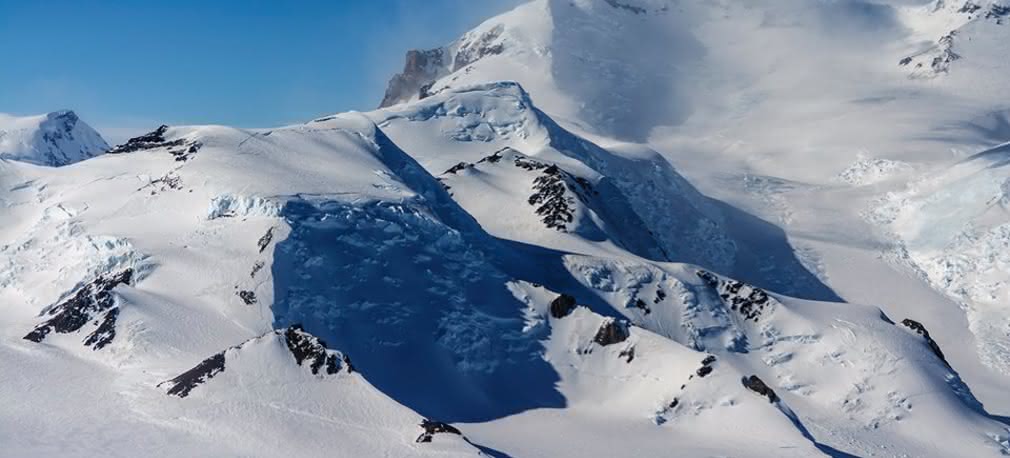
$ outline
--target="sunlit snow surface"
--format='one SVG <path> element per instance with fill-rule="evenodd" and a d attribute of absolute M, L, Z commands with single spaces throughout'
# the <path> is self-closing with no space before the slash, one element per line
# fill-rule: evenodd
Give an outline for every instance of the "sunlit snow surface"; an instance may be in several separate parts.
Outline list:
<path fill-rule="evenodd" d="M 245 130 L 221 126 L 167 127 L 112 153 L 58 167 L 0 159 L 0 302 L 8 307 L 0 319 L 0 453 L 15 456 L 670 456 L 999 456 L 1010 452 L 1007 395 L 1008 195 L 1005 113 L 997 105 L 1009 88 L 996 78 L 1007 64 L 992 49 L 1006 33 L 997 21 L 934 2 L 670 2 L 658 0 L 540 0 L 484 23 L 447 48 L 453 60 L 424 95 L 374 112 L 341 114 L 276 129 Z M 964 56 L 939 74 L 925 75 L 898 64 L 902 58 L 945 52 L 937 35 L 960 30 L 951 49 Z M 330 348 L 306 361 L 317 337 Z M 39 327 L 54 329 L 36 342 L 24 338 Z M 86 342 L 94 333 L 111 339 L 101 348 Z M 122 271 L 131 273 L 122 284 L 102 284 Z"/>

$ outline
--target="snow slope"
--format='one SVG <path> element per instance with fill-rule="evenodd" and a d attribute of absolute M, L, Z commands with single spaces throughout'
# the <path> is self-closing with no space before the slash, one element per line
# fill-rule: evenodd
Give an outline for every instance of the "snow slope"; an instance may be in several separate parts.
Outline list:
<path fill-rule="evenodd" d="M 496 149 L 499 157 L 435 177 L 370 119 L 389 115 L 382 125 L 419 144 L 456 141 L 425 123 L 432 120 L 397 122 L 403 111 L 336 115 L 304 124 L 251 132 L 222 126 L 162 127 L 101 157 L 54 169 L 14 162 L 3 163 L 3 218 L 21 222 L 4 230 L 2 301 L 13 305 L 1 321 L 3 365 L 24 368 L 0 379 L 4 395 L 26 397 L 54 414 L 21 424 L 22 407 L 4 412 L 4 442 L 19 453 L 85 455 L 107 449 L 125 432 L 150 439 L 140 452 L 155 455 L 404 455 L 487 454 L 513 457 L 628 450 L 659 455 L 674 437 L 687 455 L 999 454 L 1007 440 L 1004 425 L 991 417 L 916 323 L 895 324 L 874 307 L 805 301 L 768 293 L 695 266 L 655 257 L 661 242 L 622 225 L 650 210 L 636 200 L 644 197 L 691 201 L 697 192 L 635 195 L 602 173 L 639 173 L 622 159 L 537 117 L 512 132 L 533 155 Z M 531 210 L 537 176 L 557 166 L 547 183 L 572 205 L 572 220 L 552 229 Z M 481 116 L 500 115 L 501 83 L 449 93 L 496 105 Z M 43 380 L 82 380 L 72 391 L 74 401 L 53 406 L 63 384 Z M 476 195 L 524 223 L 510 226 L 483 209 Z M 473 158 L 469 143 L 461 141 L 452 160 Z M 418 158 L 427 162 L 440 150 L 418 147 Z M 87 437 L 91 447 L 72 451 L 63 448 Z M 942 434 L 957 440 L 938 446 L 927 439 Z M 627 435 L 629 442 L 613 441 L 610 429 Z M 518 127 L 523 117 L 515 115 L 501 123 Z M 91 405 L 88 418 L 73 413 Z"/>
<path fill-rule="evenodd" d="M 49 166 L 61 166 L 80 161 L 101 154 L 109 148 L 100 135 L 84 122 L 72 111 L 65 110 L 38 116 L 18 117 L 0 113 L 0 159 L 20 161 Z"/>
<path fill-rule="evenodd" d="M 444 48 L 412 54 L 376 112 L 336 114 L 297 125 L 252 130 L 218 126 L 162 126 L 96 157 L 63 166 L 0 159 L 0 301 L 0 366 L 0 404 L 0 442 L 11 455 L 218 456 L 669 456 L 999 456 L 1009 454 L 1005 290 L 1007 122 L 998 43 L 1005 31 L 990 2 L 975 10 L 943 2 L 797 1 L 536 0 L 484 23 Z M 928 76 L 913 69 L 947 50 L 964 56 Z M 935 35 L 957 30 L 951 49 Z"/>

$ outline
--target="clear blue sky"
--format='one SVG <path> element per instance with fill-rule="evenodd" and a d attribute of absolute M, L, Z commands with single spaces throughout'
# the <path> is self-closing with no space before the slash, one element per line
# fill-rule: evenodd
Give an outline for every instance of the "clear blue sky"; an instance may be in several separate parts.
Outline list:
<path fill-rule="evenodd" d="M 162 124 L 218 123 L 249 127 L 273 126 L 341 111 L 371 109 L 378 103 L 389 77 L 401 68 L 406 49 L 440 46 L 486 18 L 518 4 L 520 0 L 360 0 L 298 1 L 186 0 L 140 1 L 0 0 L 0 112 L 28 115 L 70 107 L 115 142 L 128 133 Z"/>

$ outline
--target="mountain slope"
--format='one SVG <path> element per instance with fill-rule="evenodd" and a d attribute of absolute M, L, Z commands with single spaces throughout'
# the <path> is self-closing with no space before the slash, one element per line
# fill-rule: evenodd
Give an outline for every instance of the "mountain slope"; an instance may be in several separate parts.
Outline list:
<path fill-rule="evenodd" d="M 1005 392 L 1006 196 L 1006 110 L 999 110 L 999 66 L 978 64 L 995 51 L 1002 20 L 942 2 L 802 1 L 536 0 L 486 22 L 445 48 L 411 54 L 377 111 L 335 115 L 271 129 L 167 125 L 67 168 L 0 160 L 0 304 L 0 367 L 0 414 L 0 442 L 16 455 L 469 456 L 766 456 L 1000 456 L 1010 453 Z M 976 52 L 929 77 L 911 74 L 899 56 L 935 52 L 933 28 L 972 34 Z"/>
<path fill-rule="evenodd" d="M 0 299 L 14 306 L 0 320 L 0 357 L 5 365 L 26 368 L 0 378 L 1 396 L 26 396 L 19 387 L 39 385 L 38 396 L 52 396 L 62 385 L 41 380 L 81 380 L 68 407 L 33 398 L 19 405 L 44 406 L 55 414 L 27 425 L 15 425 L 26 412 L 16 409 L 1 418 L 14 450 L 42 454 L 43 445 L 16 437 L 47 437 L 71 427 L 69 437 L 45 441 L 58 444 L 131 432 L 136 437 L 160 436 L 198 454 L 417 455 L 456 453 L 551 455 L 628 447 L 600 429 L 623 430 L 639 454 L 660 455 L 677 438 L 688 454 L 723 453 L 781 457 L 785 445 L 796 456 L 891 450 L 895 453 L 996 455 L 1003 446 L 1005 426 L 990 417 L 920 326 L 893 324 L 873 307 L 796 300 L 717 275 L 697 266 L 634 255 L 662 243 L 621 226 L 646 211 L 617 183 L 605 188 L 607 173 L 641 173 L 622 158 L 536 118 L 509 119 L 510 135 L 474 145 L 464 141 L 451 150 L 421 146 L 445 137 L 429 123 L 450 121 L 443 117 L 403 121 L 432 108 L 424 103 L 402 111 L 339 115 L 271 130 L 242 130 L 218 126 L 164 127 L 75 166 L 51 169 L 10 162 L 2 166 L 2 217 L 22 222 L 3 231 L 13 241 L 0 248 Z M 574 205 L 571 226 L 549 227 L 534 213 L 528 197 L 549 161 L 557 165 L 546 181 Z M 488 147 L 524 142 L 533 155 L 498 149 L 498 156 L 437 178 L 405 151 L 428 163 L 447 151 L 467 160 Z M 500 115 L 501 84 L 434 96 L 429 103 L 452 104 L 455 96 L 496 106 L 479 116 Z M 528 224 L 502 226 L 480 207 L 480 194 L 522 219 Z M 959 439 L 942 448 L 922 438 L 941 434 Z M 92 403 L 98 422 L 72 414 Z M 671 190 L 662 199 L 699 199 L 689 188 L 683 195 Z M 382 116 L 393 137 L 369 119 Z"/>
<path fill-rule="evenodd" d="M 54 167 L 66 165 L 93 157 L 106 151 L 109 147 L 99 134 L 86 124 L 72 111 L 60 111 L 44 115 L 28 117 L 15 117 L 0 113 L 0 159 L 13 160 Z"/>

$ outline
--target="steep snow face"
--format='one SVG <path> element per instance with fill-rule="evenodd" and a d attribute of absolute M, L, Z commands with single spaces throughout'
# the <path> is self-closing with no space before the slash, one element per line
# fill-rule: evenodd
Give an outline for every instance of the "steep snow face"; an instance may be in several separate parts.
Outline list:
<path fill-rule="evenodd" d="M 717 206 L 699 193 L 656 152 L 647 149 L 607 150 L 565 129 L 535 107 L 528 93 L 516 82 L 498 82 L 446 90 L 416 103 L 368 113 L 393 140 L 410 152 L 431 173 L 438 176 L 456 200 L 465 206 L 494 235 L 517 241 L 586 252 L 585 242 L 610 243 L 650 258 L 698 263 L 723 272 L 732 272 L 736 258 L 736 247 L 723 226 L 723 216 Z M 556 178 L 567 183 L 555 189 L 565 194 L 549 204 L 550 187 Z M 640 227 L 620 234 L 609 226 L 635 226 L 641 220 Z M 500 208 L 486 207 L 487 198 L 504 202 Z M 565 232 L 580 232 L 577 240 L 563 236 Z M 516 218 L 500 218 L 503 210 Z"/>
<path fill-rule="evenodd" d="M 629 251 L 647 259 L 689 262 L 797 296 L 827 300 L 838 298 L 803 266 L 780 230 L 745 213 L 704 196 L 659 154 L 648 146 L 620 143 L 605 147 L 562 127 L 534 105 L 530 96 L 515 82 L 497 82 L 444 91 L 421 101 L 368 113 L 386 133 L 448 187 L 451 195 L 493 235 L 515 241 L 585 254 Z M 547 197 L 553 177 L 566 177 L 565 191 L 550 206 L 540 200 Z M 551 164 L 558 168 L 558 174 L 543 176 Z M 566 222 L 562 229 L 555 224 L 561 217 Z"/>
<path fill-rule="evenodd" d="M 438 177 L 456 201 L 475 217 L 490 234 L 543 246 L 578 252 L 607 251 L 617 253 L 628 251 L 649 259 L 666 260 L 668 256 L 628 200 L 610 180 L 580 166 L 556 164 L 527 156 L 508 146 L 473 163 L 462 162 Z M 489 201 L 497 204 L 488 206 Z"/>
<path fill-rule="evenodd" d="M 86 124 L 72 111 L 59 111 L 44 115 L 27 117 L 16 117 L 0 113 L 0 159 L 19 161 L 40 165 L 56 167 L 78 162 L 101 154 L 110 148 L 99 134 Z"/>
<path fill-rule="evenodd" d="M 676 122 L 688 112 L 677 100 L 684 99 L 674 83 L 680 74 L 679 68 L 697 58 L 700 48 L 692 36 L 682 28 L 674 3 L 666 1 L 582 1 L 538 0 L 487 21 L 444 48 L 423 52 L 446 56 L 439 71 L 421 69 L 395 77 L 389 87 L 404 87 L 394 97 L 388 92 L 382 106 L 389 106 L 391 101 L 417 100 L 452 88 L 459 88 L 496 79 L 510 79 L 520 82 L 553 115 L 591 130 L 628 139 L 643 140 L 659 122 Z M 427 80 L 418 91 L 399 83 L 406 78 Z M 408 71 L 411 65 L 412 52 L 408 57 Z"/>

